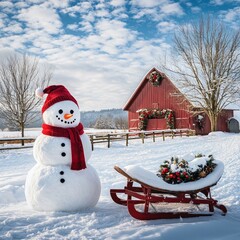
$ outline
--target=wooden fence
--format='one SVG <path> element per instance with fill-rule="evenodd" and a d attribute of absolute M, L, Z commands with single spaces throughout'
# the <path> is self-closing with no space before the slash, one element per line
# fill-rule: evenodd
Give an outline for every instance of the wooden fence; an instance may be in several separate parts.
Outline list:
<path fill-rule="evenodd" d="M 32 145 L 23 145 L 26 143 L 30 143 L 34 142 L 36 138 L 30 137 L 18 137 L 14 138 L 0 138 L 0 150 L 9 150 L 25 148 L 30 148 L 34 146 Z M 10 144 L 12 144 L 12 146 L 7 146 Z M 17 145 L 20 144 L 22 145 Z"/>
<path fill-rule="evenodd" d="M 130 140 L 139 139 L 140 139 L 142 143 L 144 143 L 146 138 L 152 138 L 153 142 L 155 142 L 156 138 L 161 138 L 164 142 L 166 137 L 171 137 L 172 139 L 177 136 L 190 136 L 195 135 L 195 131 L 190 129 L 180 129 L 178 130 L 165 130 L 145 131 L 139 131 L 120 133 L 111 133 L 102 135 L 100 134 L 91 134 L 89 135 L 91 143 L 92 149 L 93 151 L 94 149 L 94 145 L 100 143 L 107 143 L 107 147 L 110 148 L 111 144 L 111 142 L 118 141 L 125 141 L 125 145 L 128 146 Z"/>
<path fill-rule="evenodd" d="M 166 130 L 144 131 L 137 131 L 131 132 L 100 134 L 88 134 L 90 138 L 92 149 L 93 151 L 94 149 L 94 145 L 100 143 L 106 143 L 108 148 L 112 147 L 111 146 L 111 143 L 117 141 L 125 141 L 125 145 L 127 146 L 129 145 L 129 141 L 136 139 L 140 139 L 142 143 L 144 143 L 146 138 L 147 139 L 152 138 L 152 141 L 155 142 L 157 137 L 158 138 L 162 138 L 163 142 L 168 137 L 173 138 L 177 136 L 190 136 L 195 135 L 195 131 L 190 129 L 179 129 L 175 130 Z M 34 142 L 35 138 L 26 137 L 22 138 L 18 138 L 0 138 L 0 146 L 0 150 L 8 150 L 26 148 L 30 148 L 34 146 L 32 145 L 23 145 L 25 146 L 17 145 L 15 144 Z M 8 146 L 8 144 L 13 144 L 12 146 Z M 3 146 L 1 146 L 2 143 Z"/>

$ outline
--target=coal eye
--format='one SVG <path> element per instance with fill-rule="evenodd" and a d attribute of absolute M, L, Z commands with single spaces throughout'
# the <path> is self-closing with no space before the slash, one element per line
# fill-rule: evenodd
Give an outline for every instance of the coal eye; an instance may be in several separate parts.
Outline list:
<path fill-rule="evenodd" d="M 63 110 L 61 108 L 59 111 L 59 114 L 62 114 L 63 112 Z"/>
<path fill-rule="evenodd" d="M 75 112 L 72 110 L 70 110 L 70 113 L 73 114 Z"/>

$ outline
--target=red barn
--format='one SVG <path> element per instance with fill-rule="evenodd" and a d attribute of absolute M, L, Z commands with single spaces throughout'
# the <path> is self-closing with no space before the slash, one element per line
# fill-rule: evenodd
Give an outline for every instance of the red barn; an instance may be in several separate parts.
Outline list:
<path fill-rule="evenodd" d="M 154 130 L 171 128 L 172 129 L 195 129 L 197 134 L 208 134 L 210 131 L 210 122 L 208 116 L 203 112 L 193 106 L 193 105 L 180 91 L 170 80 L 166 75 L 155 68 L 154 68 L 148 72 L 124 107 L 124 110 L 128 111 L 128 116 L 129 130 Z M 225 110 L 219 115 L 218 122 L 218 131 L 228 131 L 228 121 L 233 115 L 233 110 Z"/>

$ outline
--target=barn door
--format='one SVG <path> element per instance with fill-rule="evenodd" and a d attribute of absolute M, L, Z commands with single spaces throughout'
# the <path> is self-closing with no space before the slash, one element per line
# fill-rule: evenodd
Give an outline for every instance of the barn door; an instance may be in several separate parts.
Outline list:
<path fill-rule="evenodd" d="M 235 133 L 239 133 L 239 122 L 236 120 L 238 119 L 232 118 L 229 120 L 228 127 L 229 125 L 229 131 Z"/>

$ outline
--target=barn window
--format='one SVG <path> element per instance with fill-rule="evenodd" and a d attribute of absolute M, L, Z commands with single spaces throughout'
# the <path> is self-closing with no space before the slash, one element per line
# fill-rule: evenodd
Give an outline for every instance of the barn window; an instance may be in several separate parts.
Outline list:
<path fill-rule="evenodd" d="M 158 109 L 159 107 L 159 103 L 152 103 L 152 108 L 154 109 Z"/>

